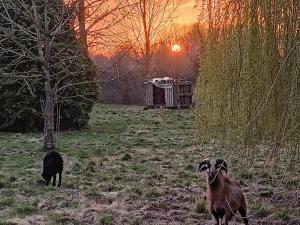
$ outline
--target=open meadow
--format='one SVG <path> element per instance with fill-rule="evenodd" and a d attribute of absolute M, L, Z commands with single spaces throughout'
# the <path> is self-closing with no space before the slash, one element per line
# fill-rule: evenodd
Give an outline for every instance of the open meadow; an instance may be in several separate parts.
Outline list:
<path fill-rule="evenodd" d="M 41 176 L 43 154 L 41 133 L 0 133 L 0 225 L 59 224 L 137 225 L 141 224 L 150 225 L 197 225 L 212 224 L 201 195 L 206 188 L 205 177 L 197 172 L 198 163 L 209 156 L 221 158 L 227 156 L 230 149 L 216 140 L 206 143 L 198 142 L 193 127 L 194 111 L 189 109 L 179 111 L 162 109 L 148 110 L 135 106 L 95 105 L 87 128 L 80 131 L 64 131 L 60 133 L 59 150 L 64 159 L 64 169 L 61 188 L 45 185 Z M 299 168 L 295 166 L 294 173 L 283 172 L 288 162 L 282 160 L 282 165 L 278 165 L 277 172 L 270 172 L 263 153 L 259 149 L 255 152 L 245 151 L 229 154 L 228 160 L 229 176 L 243 181 L 242 189 L 246 197 L 250 224 L 271 225 L 298 225 L 300 220 Z M 235 218 L 230 224 L 242 224 L 241 218 Z"/>

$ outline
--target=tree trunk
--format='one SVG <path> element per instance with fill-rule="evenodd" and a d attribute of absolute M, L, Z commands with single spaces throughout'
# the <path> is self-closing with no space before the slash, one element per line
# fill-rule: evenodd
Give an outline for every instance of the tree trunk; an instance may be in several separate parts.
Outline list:
<path fill-rule="evenodd" d="M 54 125 L 54 99 L 53 92 L 51 89 L 50 83 L 47 79 L 45 82 L 45 92 L 46 98 L 44 108 L 44 141 L 43 146 L 45 150 L 48 150 L 55 149 L 55 144 Z"/>
<path fill-rule="evenodd" d="M 146 0 L 142 0 L 141 5 L 142 14 L 143 26 L 145 40 L 145 44 L 144 63 L 144 77 L 146 78 L 150 78 L 149 75 L 150 65 L 151 55 L 150 50 L 151 52 L 150 34 L 150 24 L 147 24 L 151 21 L 147 21 L 146 2 Z M 148 4 L 150 4 L 149 2 Z"/>
<path fill-rule="evenodd" d="M 43 59 L 43 69 L 45 81 L 45 94 L 44 115 L 44 149 L 47 150 L 55 149 L 55 145 L 54 124 L 54 93 L 51 87 L 51 78 L 49 69 L 50 51 L 49 29 L 48 24 L 48 14 L 47 16 L 48 10 L 48 0 L 45 0 L 44 13 L 45 11 L 45 39 L 44 43 L 45 51 Z"/>
<path fill-rule="evenodd" d="M 88 51 L 87 42 L 87 38 L 85 22 L 85 5 L 84 0 L 79 0 L 78 11 L 78 15 L 79 29 L 80 39 L 82 43 L 82 46 L 84 46 L 84 50 L 87 52 Z"/>

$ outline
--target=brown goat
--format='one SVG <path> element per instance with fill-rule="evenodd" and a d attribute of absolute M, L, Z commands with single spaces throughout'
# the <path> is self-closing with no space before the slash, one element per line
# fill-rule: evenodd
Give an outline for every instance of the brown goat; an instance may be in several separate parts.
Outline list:
<path fill-rule="evenodd" d="M 230 179 L 223 171 L 227 172 L 227 164 L 224 160 L 220 159 L 216 160 L 209 160 L 207 159 L 202 161 L 199 165 L 199 172 L 207 171 L 207 190 L 205 194 L 208 206 L 208 211 L 212 216 L 215 225 L 219 225 L 221 220 L 221 225 L 228 225 L 228 223 L 236 213 L 238 211 L 241 215 L 245 224 L 248 225 L 248 220 L 246 216 L 246 203 L 239 183 Z"/>

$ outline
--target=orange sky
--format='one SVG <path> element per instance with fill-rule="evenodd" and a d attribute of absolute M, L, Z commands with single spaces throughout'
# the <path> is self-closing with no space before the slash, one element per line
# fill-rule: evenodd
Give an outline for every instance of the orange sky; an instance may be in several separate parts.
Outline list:
<path fill-rule="evenodd" d="M 181 0 L 181 3 L 179 7 L 178 8 L 178 17 L 176 21 L 177 23 L 182 24 L 187 24 L 192 23 L 197 21 L 197 16 L 198 12 L 197 8 L 194 8 L 195 4 L 195 0 Z"/>
<path fill-rule="evenodd" d="M 195 5 L 196 0 L 174 0 L 177 4 L 178 7 L 177 10 L 176 14 L 174 15 L 175 17 L 173 21 L 175 24 L 184 25 L 185 25 L 197 22 L 197 16 L 199 12 Z M 96 52 L 103 52 L 103 48 L 104 48 L 100 43 L 100 45 L 96 43 L 92 48 Z M 107 1 L 110 3 L 111 1 L 113 2 L 116 0 L 111 0 Z"/>

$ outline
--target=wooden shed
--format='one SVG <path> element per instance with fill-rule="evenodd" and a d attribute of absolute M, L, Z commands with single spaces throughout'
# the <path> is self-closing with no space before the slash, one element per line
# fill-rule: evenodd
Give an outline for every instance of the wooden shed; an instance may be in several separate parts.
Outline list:
<path fill-rule="evenodd" d="M 192 89 L 192 82 L 190 81 L 181 80 L 177 82 L 176 81 L 177 93 L 180 104 L 180 106 L 184 107 L 188 107 L 192 105 L 193 103 L 192 98 L 193 94 Z"/>
<path fill-rule="evenodd" d="M 151 80 L 145 80 L 145 105 L 149 107 L 161 107 L 172 108 L 180 106 L 184 107 L 188 107 L 192 105 L 192 83 L 187 81 L 182 81 L 176 82 L 174 79 L 167 77 L 163 78 L 154 78 Z"/>

